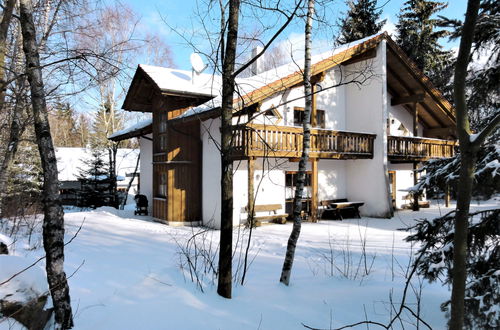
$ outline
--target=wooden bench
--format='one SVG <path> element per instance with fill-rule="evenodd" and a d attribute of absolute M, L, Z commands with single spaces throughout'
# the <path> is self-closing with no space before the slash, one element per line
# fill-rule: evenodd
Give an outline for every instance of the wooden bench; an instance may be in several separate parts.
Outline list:
<path fill-rule="evenodd" d="M 324 219 L 330 218 L 342 220 L 347 215 L 353 215 L 361 218 L 359 211 L 359 207 L 363 206 L 365 202 L 349 202 L 348 199 L 336 199 L 332 200 L 325 200 L 321 201 L 318 210 L 318 219 L 326 218 Z"/>
<path fill-rule="evenodd" d="M 283 208 L 281 204 L 265 204 L 263 205 L 254 205 L 254 217 L 253 218 L 254 226 L 257 227 L 261 226 L 263 222 L 270 222 L 284 224 L 286 223 L 286 219 L 289 215 L 287 213 L 283 213 L 279 214 L 277 211 Z M 268 215 L 262 215 L 256 216 L 255 213 L 258 212 L 268 212 Z M 248 208 L 247 206 L 245 211 L 250 215 Z M 246 220 L 248 221 L 250 217 Z"/>

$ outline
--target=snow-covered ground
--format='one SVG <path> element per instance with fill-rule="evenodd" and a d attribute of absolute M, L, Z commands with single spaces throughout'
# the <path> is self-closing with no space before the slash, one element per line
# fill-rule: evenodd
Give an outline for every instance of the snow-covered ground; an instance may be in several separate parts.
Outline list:
<path fill-rule="evenodd" d="M 391 220 L 366 218 L 303 224 L 292 273 L 291 285 L 287 287 L 278 283 L 291 224 L 263 226 L 254 230 L 249 254 L 251 263 L 244 286 L 235 283 L 231 300 L 219 297 L 208 275 L 203 278 L 202 291 L 191 279 L 188 269 L 179 267 L 183 259 L 180 252 L 194 232 L 199 234 L 196 242 L 201 250 L 216 250 L 219 231 L 201 233 L 202 228 L 171 227 L 151 221 L 149 217 L 134 216 L 132 210 L 119 211 L 109 208 L 86 212 L 66 213 L 66 241 L 81 228 L 77 236 L 66 248 L 66 260 L 65 269 L 69 279 L 76 329 L 304 329 L 302 324 L 326 329 L 365 320 L 387 322 L 391 313 L 391 297 L 395 306 L 400 298 L 410 257 L 415 248 L 403 241 L 408 232 L 396 230 L 413 224 L 415 218 L 434 217 L 451 210 L 435 207 L 418 212 L 400 211 Z M 450 297 L 449 287 L 414 279 L 414 289 L 421 292 L 420 316 L 435 329 L 445 329 L 445 316 L 439 305 Z M 27 258 L 25 262 L 7 260 L 10 256 L 0 256 L 0 283 L 10 275 L 44 254 L 37 240 L 32 237 L 29 245 L 25 239 L 17 239 L 10 247 L 15 255 Z M 238 243 L 234 259 L 235 269 L 243 261 L 241 243 L 247 243 L 248 229 L 236 229 L 234 241 Z M 409 303 L 416 311 L 418 307 L 414 290 L 409 291 Z M 474 206 L 474 209 L 498 207 L 498 200 Z M 411 324 L 397 322 L 394 328 L 414 328 Z M 10 323 L 4 320 L 0 324 L 0 329 L 8 329 Z M 6 287 L 0 287 L 0 294 L 5 293 Z M 241 270 L 235 278 L 241 279 Z"/>

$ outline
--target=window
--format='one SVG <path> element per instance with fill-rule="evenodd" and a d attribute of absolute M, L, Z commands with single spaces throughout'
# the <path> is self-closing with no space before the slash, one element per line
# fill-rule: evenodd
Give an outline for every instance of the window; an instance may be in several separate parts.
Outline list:
<path fill-rule="evenodd" d="M 298 107 L 294 107 L 294 125 L 297 126 L 302 126 L 305 118 L 305 115 L 304 108 Z M 325 110 L 316 109 L 316 124 L 318 124 L 314 127 L 325 128 Z"/>
<path fill-rule="evenodd" d="M 165 112 L 161 112 L 158 114 L 157 129 L 157 134 L 155 137 L 155 152 L 162 152 L 166 150 L 167 148 L 167 113 Z"/>
<path fill-rule="evenodd" d="M 160 172 L 158 178 L 158 182 L 157 186 L 156 197 L 160 197 L 165 198 L 167 195 L 167 173 L 165 172 Z"/>
<path fill-rule="evenodd" d="M 165 133 L 167 130 L 167 113 L 165 112 L 160 112 L 159 115 L 159 123 L 158 130 L 159 128 L 159 133 Z"/>
<path fill-rule="evenodd" d="M 287 171 L 285 174 L 286 197 L 288 199 L 293 199 L 295 195 L 295 189 L 297 181 L 298 176 L 298 172 L 296 171 Z M 304 185 L 304 189 L 303 198 L 307 198 L 310 196 L 311 188 L 311 183 L 312 173 L 311 171 L 307 171 L 306 173 Z"/>

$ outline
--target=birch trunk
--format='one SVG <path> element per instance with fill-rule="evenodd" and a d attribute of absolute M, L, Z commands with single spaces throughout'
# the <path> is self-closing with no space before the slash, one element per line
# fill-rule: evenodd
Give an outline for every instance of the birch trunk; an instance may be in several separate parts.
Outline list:
<path fill-rule="evenodd" d="M 64 270 L 64 215 L 59 196 L 57 163 L 49 126 L 45 95 L 39 56 L 36 40 L 36 32 L 30 0 L 20 0 L 20 20 L 23 38 L 23 48 L 26 59 L 26 71 L 30 87 L 36 138 L 40 155 L 44 178 L 43 191 L 44 216 L 43 229 L 43 242 L 46 255 L 46 269 L 49 287 L 53 302 L 55 314 L 56 329 L 69 329 L 73 327 L 72 311 L 70 301 L 69 288 Z"/>
<path fill-rule="evenodd" d="M 219 265 L 218 284 L 217 291 L 220 296 L 231 299 L 232 294 L 232 245 L 233 223 L 233 170 L 232 147 L 232 134 L 231 129 L 232 123 L 233 99 L 235 79 L 234 75 L 238 30 L 240 0 L 229 0 L 229 13 L 225 47 L 222 59 L 222 74 L 223 78 L 221 126 L 221 223 Z"/>
<path fill-rule="evenodd" d="M 312 23 L 314 11 L 314 0 L 308 0 L 308 6 L 305 30 L 305 47 L 304 78 L 305 107 L 304 111 L 303 134 L 303 151 L 299 163 L 298 176 L 294 198 L 293 215 L 293 227 L 288 241 L 286 253 L 281 275 L 280 282 L 289 285 L 296 246 L 300 235 L 301 227 L 301 218 L 302 202 L 306 172 L 306 168 L 309 157 L 310 141 L 310 129 L 311 127 L 310 120 L 312 108 L 312 102 L 311 65 L 311 41 Z"/>

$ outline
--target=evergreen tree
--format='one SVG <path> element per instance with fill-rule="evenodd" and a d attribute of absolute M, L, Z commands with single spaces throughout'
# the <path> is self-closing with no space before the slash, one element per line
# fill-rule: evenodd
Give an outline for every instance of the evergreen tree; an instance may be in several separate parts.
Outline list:
<path fill-rule="evenodd" d="M 20 145 L 14 161 L 9 170 L 9 177 L 7 183 L 6 197 L 2 201 L 2 211 L 4 216 L 17 215 L 23 215 L 41 212 L 41 207 L 43 179 L 43 175 L 40 160 L 36 146 L 31 142 L 25 141 Z"/>
<path fill-rule="evenodd" d="M 124 119 L 122 113 L 116 111 L 113 100 L 109 97 L 99 109 L 96 114 L 93 125 L 93 130 L 91 136 L 91 147 L 94 149 L 98 148 L 99 149 L 104 148 L 107 152 L 107 157 L 108 161 L 107 165 L 112 201 L 107 205 L 119 206 L 116 179 L 116 156 L 121 143 L 109 140 L 108 136 L 117 131 L 123 128 L 123 123 Z"/>
<path fill-rule="evenodd" d="M 500 208 L 486 213 L 471 215 L 468 228 L 469 237 L 468 241 L 467 270 L 467 279 L 464 321 L 466 329 L 498 329 L 500 325 L 500 311 L 498 307 L 500 300 L 500 275 L 498 268 L 500 261 L 500 227 L 498 221 L 500 214 Z M 406 240 L 410 242 L 414 242 L 421 246 L 418 252 L 422 257 L 418 259 L 417 269 L 418 273 L 431 281 L 440 281 L 448 285 L 452 284 L 453 269 L 452 265 L 454 230 L 453 222 L 455 215 L 455 210 L 443 216 L 432 220 L 422 219 L 418 221 L 416 225 L 407 230 L 412 233 Z M 450 301 L 442 303 L 441 308 L 445 311 L 449 310 Z"/>
<path fill-rule="evenodd" d="M 57 147 L 82 147 L 78 134 L 77 128 L 76 115 L 74 110 L 69 103 L 56 103 L 49 112 L 49 120 L 51 128 L 51 133 L 53 137 L 54 145 Z"/>
<path fill-rule="evenodd" d="M 440 20 L 432 17 L 437 13 L 445 8 L 447 4 L 442 2 L 421 0 L 408 0 L 404 4 L 401 14 L 398 17 L 399 21 L 396 26 L 397 32 L 397 36 L 396 40 L 399 45 L 405 52 L 416 64 L 431 80 L 435 86 L 443 90 L 445 95 L 449 94 L 450 88 L 450 83 L 453 72 L 452 52 L 443 50 L 443 47 L 439 44 L 439 39 L 448 35 L 448 32 L 444 30 L 435 30 Z"/>
<path fill-rule="evenodd" d="M 479 58 L 486 59 L 483 64 L 474 63 L 469 64 L 469 70 L 467 80 L 467 103 L 472 128 L 476 131 L 480 131 L 500 109 L 500 90 L 499 86 L 500 76 L 500 2 L 492 0 L 483 0 L 481 5 L 474 36 L 474 43 L 470 60 L 473 62 Z M 459 20 L 442 17 L 441 26 L 453 29 L 449 39 L 454 40 L 461 36 L 463 22 Z M 498 141 L 500 133 L 497 130 L 497 134 L 493 134 L 490 140 Z"/>
<path fill-rule="evenodd" d="M 344 44 L 364 38 L 375 34 L 379 32 L 385 24 L 386 20 L 377 22 L 383 10 L 377 10 L 376 6 L 377 0 L 357 0 L 347 2 L 349 9 L 345 17 L 338 22 L 341 28 L 340 35 L 337 41 L 341 44 Z"/>
<path fill-rule="evenodd" d="M 114 199 L 112 188 L 112 179 L 109 175 L 109 167 L 106 163 L 107 152 L 104 149 L 94 148 L 91 151 L 91 158 L 82 160 L 86 167 L 80 169 L 79 180 L 81 183 L 82 188 L 79 198 L 79 206 L 96 208 L 105 205 L 113 205 Z"/>

